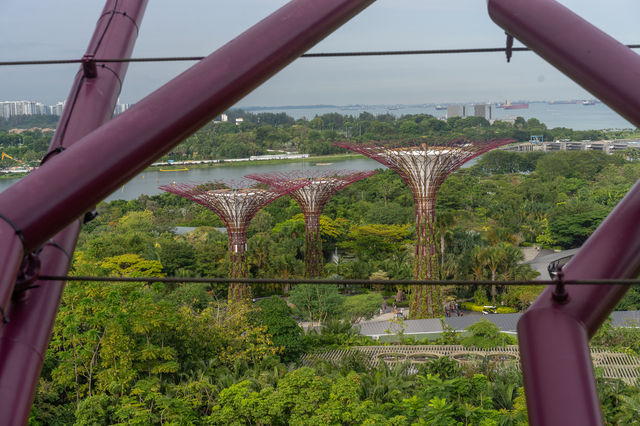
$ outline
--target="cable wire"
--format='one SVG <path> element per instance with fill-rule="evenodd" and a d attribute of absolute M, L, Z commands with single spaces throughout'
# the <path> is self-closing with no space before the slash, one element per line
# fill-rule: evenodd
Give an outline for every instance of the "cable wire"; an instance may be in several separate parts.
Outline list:
<path fill-rule="evenodd" d="M 381 285 L 385 286 L 406 285 L 436 285 L 440 286 L 451 285 L 490 285 L 509 286 L 532 285 L 556 285 L 560 282 L 553 280 L 530 280 L 508 281 L 474 280 L 379 280 L 357 279 L 307 279 L 303 278 L 295 279 L 261 278 L 205 278 L 183 277 L 109 277 L 87 276 L 40 276 L 37 280 L 48 281 L 76 281 L 107 282 L 142 282 L 151 283 L 155 282 L 176 283 L 242 283 L 259 285 L 264 284 L 297 284 L 304 283 L 324 285 L 329 284 L 352 285 Z M 635 285 L 640 284 L 640 279 L 599 279 L 597 280 L 573 280 L 561 281 L 566 285 L 600 285 L 604 284 L 615 285 Z"/>
<path fill-rule="evenodd" d="M 507 52 L 507 47 L 498 47 L 494 48 L 482 48 L 448 49 L 412 50 L 370 51 L 332 52 L 306 53 L 299 57 L 303 58 L 355 57 L 374 56 L 394 56 L 417 55 L 444 54 L 490 53 L 501 52 Z M 199 61 L 206 57 L 204 56 L 186 56 L 184 57 L 155 57 L 119 59 L 106 58 L 102 59 L 96 58 L 94 62 L 104 63 L 127 62 L 131 63 L 162 62 Z M 55 59 L 51 60 L 34 60 L 12 61 L 0 61 L 0 66 L 54 65 L 82 63 L 82 59 Z M 529 52 L 531 49 L 524 47 L 512 47 L 511 51 Z M 640 48 L 640 44 L 630 44 L 626 47 L 636 49 Z"/>

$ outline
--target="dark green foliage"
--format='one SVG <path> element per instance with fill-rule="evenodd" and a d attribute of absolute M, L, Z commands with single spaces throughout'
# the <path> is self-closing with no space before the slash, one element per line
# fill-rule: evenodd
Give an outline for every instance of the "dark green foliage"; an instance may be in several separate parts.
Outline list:
<path fill-rule="evenodd" d="M 280 355 L 283 362 L 289 362 L 296 361 L 302 353 L 304 348 L 302 338 L 303 331 L 292 317 L 292 311 L 287 304 L 285 300 L 277 296 L 273 296 L 269 298 L 260 300 L 255 305 L 254 317 L 258 324 L 265 326 L 269 334 L 274 345 L 278 347 L 282 347 L 283 351 Z"/>
<path fill-rule="evenodd" d="M 184 241 L 178 240 L 167 239 L 162 242 L 162 244 L 158 243 L 155 251 L 158 259 L 163 265 L 163 269 L 168 276 L 176 276 L 179 269 L 190 269 L 195 261 L 195 252 L 193 246 Z"/>
<path fill-rule="evenodd" d="M 616 310 L 640 310 L 640 286 L 631 286 L 625 295 L 619 303 L 616 308 Z"/>
<path fill-rule="evenodd" d="M 561 151 L 549 155 L 541 156 L 535 169 L 543 179 L 553 179 L 561 176 L 567 178 L 575 178 L 587 180 L 591 179 L 605 168 L 608 164 L 621 164 L 625 161 L 618 156 L 608 155 L 604 153 L 595 151 Z"/>
<path fill-rule="evenodd" d="M 477 169 L 488 174 L 528 173 L 536 170 L 536 164 L 539 158 L 545 155 L 542 151 L 523 153 L 500 150 L 494 150 L 482 155 L 477 164 Z"/>
<path fill-rule="evenodd" d="M 594 206 L 594 210 L 577 213 L 572 213 L 568 215 L 559 216 L 549 223 L 549 230 L 553 233 L 555 242 L 563 248 L 576 248 L 581 246 L 608 214 L 608 210 L 603 208 Z"/>
<path fill-rule="evenodd" d="M 461 372 L 458 362 L 448 357 L 443 356 L 429 362 L 424 365 L 425 372 L 434 375 L 438 375 L 441 379 L 445 380 L 454 378 L 459 376 Z"/>
<path fill-rule="evenodd" d="M 483 319 L 467 327 L 466 330 L 470 335 L 462 338 L 462 344 L 465 346 L 470 346 L 480 348 L 491 348 L 514 344 L 514 338 L 505 334 L 500 332 L 500 328 L 489 321 L 485 319 Z"/>
<path fill-rule="evenodd" d="M 295 307 L 296 314 L 307 321 L 313 322 L 324 323 L 328 320 L 338 318 L 343 301 L 343 296 L 339 293 L 336 285 L 326 285 L 298 284 L 289 292 L 289 300 Z"/>
<path fill-rule="evenodd" d="M 372 285 L 357 289 L 359 296 L 344 296 L 349 287 L 339 286 L 339 277 L 411 278 L 412 240 L 415 234 L 412 196 L 397 175 L 388 170 L 339 192 L 326 204 L 321 231 L 327 274 L 336 277 L 336 285 L 312 289 L 300 285 L 291 290 L 291 301 L 303 307 L 299 315 L 324 322 L 322 329 L 302 335 L 289 307 L 280 297 L 258 300 L 254 313 L 236 315 L 215 301 L 226 294 L 226 285 L 191 284 L 117 285 L 71 284 L 67 287 L 32 411 L 31 424 L 301 424 L 524 424 L 526 411 L 520 373 L 504 372 L 490 361 L 461 367 L 456 361 L 443 357 L 425 364 L 417 374 L 409 374 L 405 363 L 371 365 L 356 351 L 339 363 L 318 363 L 312 368 L 281 364 L 299 360 L 302 353 L 380 343 L 359 335 L 348 321 L 330 321 L 350 315 L 343 301 L 371 295 L 380 289 Z M 595 153 L 498 153 L 485 155 L 476 166 L 451 174 L 437 197 L 436 238 L 445 279 L 514 279 L 530 277 L 531 272 L 519 264 L 519 244 L 569 247 L 580 244 L 639 177 L 640 165 L 629 156 L 605 156 Z M 181 276 L 225 277 L 228 272 L 227 236 L 212 229 L 222 224 L 213 212 L 171 193 L 98 205 L 100 216 L 83 228 L 74 260 L 74 273 L 92 275 L 123 272 L 119 260 L 132 259 L 158 273 Z M 282 148 L 311 152 L 329 151 L 333 139 L 377 137 L 390 143 L 400 136 L 411 142 L 422 135 L 434 141 L 443 136 L 474 137 L 514 136 L 524 141 L 532 134 L 597 137 L 564 129 L 548 129 L 536 120 L 517 120 L 515 126 L 474 119 L 439 120 L 426 115 L 399 117 L 365 114 L 355 117 L 328 115 L 295 123 L 282 114 L 236 112 L 245 118 L 244 124 L 210 123 L 167 156 L 175 159 L 214 158 Z M 251 276 L 285 278 L 302 276 L 303 224 L 297 204 L 284 196 L 256 215 L 249 232 L 247 260 Z M 638 387 L 597 380 L 607 423 L 630 424 L 637 418 Z M 436 343 L 500 346 L 514 342 L 487 322 L 479 322 L 466 337 L 447 331 Z M 640 354 L 637 328 L 615 329 L 607 325 L 593 339 L 594 344 Z M 514 290 L 497 287 L 495 298 L 525 308 L 538 292 L 536 288 Z M 491 301 L 491 287 L 451 287 L 451 299 L 472 298 L 475 292 Z M 18 138 L 0 133 L 3 148 L 27 152 Z M 619 305 L 623 308 L 640 307 L 638 292 L 633 287 Z M 33 148 L 45 147 L 45 137 L 35 132 L 22 138 Z M 254 295 L 282 294 L 282 286 L 268 285 L 253 288 Z M 180 224 L 200 227 L 186 236 L 175 235 L 171 230 Z M 296 291 L 307 295 L 296 301 Z M 398 290 L 389 288 L 386 297 Z"/>
<path fill-rule="evenodd" d="M 35 127 L 46 128 L 55 128 L 60 118 L 59 116 L 47 115 L 20 115 L 18 116 L 14 116 L 7 118 L 0 118 L 0 131 L 4 131 L 15 128 L 23 129 L 27 129 Z"/>
<path fill-rule="evenodd" d="M 314 329 L 308 331 L 304 338 L 307 347 L 309 351 L 316 351 L 349 347 L 359 345 L 370 345 L 375 344 L 375 341 L 369 337 L 359 335 L 357 329 L 352 326 L 349 322 L 336 320 L 337 321 L 330 321 L 323 325 L 320 330 Z"/>

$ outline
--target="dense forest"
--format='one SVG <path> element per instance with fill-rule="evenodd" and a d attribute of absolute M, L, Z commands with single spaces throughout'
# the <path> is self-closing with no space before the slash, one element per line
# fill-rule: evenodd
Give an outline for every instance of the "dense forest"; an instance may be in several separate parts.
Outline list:
<path fill-rule="evenodd" d="M 576 141 L 587 140 L 618 139 L 636 135 L 633 131 L 574 130 L 566 128 L 547 129 L 546 125 L 534 118 L 528 120 L 518 117 L 513 121 L 495 121 L 491 123 L 482 117 L 453 118 L 442 120 L 426 114 L 408 115 L 397 117 L 390 114 L 376 115 L 362 113 L 357 116 L 328 113 L 310 120 L 302 119 L 295 120 L 284 113 L 252 113 L 241 110 L 227 111 L 228 122 L 212 121 L 186 140 L 162 159 L 185 160 L 244 158 L 254 155 L 270 154 L 276 151 L 307 153 L 313 155 L 324 155 L 342 153 L 346 151 L 333 145 L 334 141 L 351 140 L 359 141 L 382 140 L 392 141 L 409 140 L 437 140 L 511 138 L 517 141 L 528 141 L 531 135 L 543 135 L 545 140 L 567 139 Z M 54 127 L 57 116 L 21 116 L 0 120 L 0 145 L 6 153 L 18 159 L 31 162 L 39 161 L 46 152 L 51 135 L 38 131 L 9 134 L 8 130 L 14 128 L 28 129 L 34 127 L 48 128 Z M 0 167 L 14 165 L 8 160 L 2 160 Z M 236 124 L 236 117 L 243 120 Z"/>
<path fill-rule="evenodd" d="M 389 286 L 346 286 L 339 283 L 344 278 L 411 279 L 414 231 L 412 196 L 396 173 L 380 170 L 377 175 L 344 188 L 329 201 L 320 220 L 325 260 L 324 276 L 335 280 L 335 286 L 294 286 L 285 302 L 280 285 L 252 286 L 255 303 L 228 307 L 224 284 L 199 284 L 70 282 L 65 290 L 29 422 L 34 425 L 99 424 L 349 424 L 512 425 L 527 424 L 521 373 L 514 367 L 485 361 L 461 365 L 447 357 L 427 362 L 411 375 L 406 364 L 371 368 L 357 354 L 337 362 L 300 363 L 305 353 L 381 343 L 357 334 L 351 324 L 370 316 L 398 290 Z M 452 282 L 445 290 L 446 300 L 468 300 L 478 304 L 495 303 L 523 311 L 542 289 L 537 286 L 456 286 L 456 279 L 529 279 L 536 273 L 521 263 L 523 246 L 565 249 L 579 247 L 640 176 L 640 163 L 634 150 L 610 155 L 598 152 L 516 153 L 496 150 L 481 157 L 476 165 L 449 175 L 438 196 L 436 233 L 442 277 Z M 72 275 L 127 276 L 227 277 L 229 262 L 222 221 L 210 211 L 173 193 L 97 205 L 98 217 L 84 226 L 74 257 Z M 527 141 L 530 134 L 544 134 L 546 138 L 594 139 L 626 136 L 546 128 L 535 119 L 490 125 L 477 118 L 438 120 L 428 116 L 401 117 L 360 115 L 356 118 L 336 114 L 296 121 L 283 114 L 239 114 L 244 118 L 243 124 L 211 123 L 174 150 L 167 158 L 183 159 L 240 157 L 278 150 L 295 150 L 317 154 L 340 152 L 331 143 L 344 137 L 356 140 L 472 137 L 477 138 L 510 137 Z M 285 278 L 303 276 L 304 217 L 296 202 L 284 196 L 260 211 L 249 225 L 247 261 L 250 277 Z M 639 418 L 640 389 L 618 381 L 598 378 L 598 387 L 607 424 L 630 424 Z M 515 342 L 488 322 L 479 322 L 462 334 L 447 331 L 435 339 L 416 342 L 399 335 L 401 343 L 444 344 L 491 347 Z M 51 135 L 34 132 L 0 135 L 2 150 L 20 159 L 43 154 Z M 640 355 L 640 335 L 637 329 L 606 326 L 592 340 L 593 345 Z M 640 291 L 633 287 L 617 308 L 640 309 Z M 299 321 L 320 321 L 322 330 L 303 332 Z M 194 227 L 191 232 L 177 233 L 176 226 Z"/>
<path fill-rule="evenodd" d="M 321 228 L 326 259 L 325 276 L 336 278 L 336 285 L 311 292 L 303 285 L 295 287 L 288 296 L 297 308 L 292 310 L 280 296 L 283 290 L 275 285 L 252 288 L 253 296 L 261 300 L 249 307 L 226 307 L 224 285 L 128 284 L 70 283 L 64 295 L 33 412 L 32 424 L 115 424 L 119 423 L 218 424 L 413 424 L 525 424 L 526 414 L 520 373 L 513 368 L 481 363 L 463 368 L 446 358 L 428 363 L 416 374 L 406 375 L 406 366 L 368 368 L 362 359 L 350 358 L 336 364 L 299 365 L 302 353 L 378 343 L 354 333 L 350 323 L 377 310 L 383 297 L 394 296 L 395 288 L 349 288 L 339 285 L 340 278 L 411 278 L 413 215 L 412 198 L 400 179 L 388 170 L 354 184 L 337 193 L 325 207 Z M 624 157 L 593 152 L 515 153 L 498 151 L 483 156 L 477 165 L 451 175 L 443 186 L 438 199 L 438 236 L 444 238 L 443 277 L 453 280 L 447 297 L 486 303 L 492 296 L 489 288 L 455 286 L 455 279 L 528 279 L 534 274 L 521 263 L 520 245 L 536 245 L 566 248 L 579 246 L 640 175 L 640 164 Z M 217 229 L 224 226 L 212 212 L 172 194 L 99 204 L 99 216 L 85 226 L 76 251 L 73 273 L 80 275 L 129 276 L 188 276 L 225 277 L 228 269 L 227 237 Z M 251 277 L 301 277 L 304 223 L 299 207 L 289 197 L 282 197 L 256 215 L 249 228 L 247 256 Z M 608 423 L 623 423 L 637 415 L 638 388 L 599 378 L 599 387 Z M 637 330 L 605 327 L 593 343 L 640 354 Z M 499 330 L 469 330 L 472 340 L 451 332 L 430 343 L 500 345 Z M 524 309 L 541 288 L 523 287 L 498 288 L 496 300 L 516 309 Z M 305 334 L 298 326 L 298 320 L 322 320 L 325 326 L 322 332 Z M 638 309 L 640 293 L 632 288 L 619 308 Z M 174 226 L 193 226 L 195 230 L 185 235 L 176 235 Z"/>

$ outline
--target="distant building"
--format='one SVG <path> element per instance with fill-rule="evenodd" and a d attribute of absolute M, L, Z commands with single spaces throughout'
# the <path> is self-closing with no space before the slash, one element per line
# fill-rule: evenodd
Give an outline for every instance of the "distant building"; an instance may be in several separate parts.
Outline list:
<path fill-rule="evenodd" d="M 2 101 L 0 104 L 0 118 L 9 118 L 14 116 L 35 115 L 51 115 L 51 107 L 45 105 L 39 102 L 29 101 Z"/>
<path fill-rule="evenodd" d="M 465 105 L 459 104 L 455 104 L 451 105 L 447 105 L 447 118 L 460 117 L 464 118 L 466 115 L 466 110 Z"/>
<path fill-rule="evenodd" d="M 474 111 L 473 115 L 477 117 L 482 117 L 490 121 L 492 120 L 492 105 L 490 104 L 475 104 L 473 107 Z"/>
<path fill-rule="evenodd" d="M 51 108 L 51 115 L 61 116 L 65 105 L 65 102 L 59 102 L 49 108 Z"/>

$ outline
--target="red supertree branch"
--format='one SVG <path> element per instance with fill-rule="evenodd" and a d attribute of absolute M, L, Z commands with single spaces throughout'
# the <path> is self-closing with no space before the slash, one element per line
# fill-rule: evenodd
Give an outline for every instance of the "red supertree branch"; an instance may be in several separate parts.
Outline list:
<path fill-rule="evenodd" d="M 245 264 L 246 240 L 246 231 L 251 220 L 259 210 L 279 197 L 299 188 L 305 183 L 284 183 L 266 188 L 254 184 L 249 186 L 245 182 L 225 181 L 220 180 L 206 183 L 176 183 L 160 186 L 162 190 L 176 194 L 196 202 L 215 212 L 226 225 L 229 241 L 229 248 L 231 264 L 230 278 L 243 278 L 247 276 Z M 229 301 L 245 300 L 249 298 L 249 287 L 245 284 L 232 284 L 229 288 Z"/>
<path fill-rule="evenodd" d="M 302 171 L 279 172 L 247 175 L 245 177 L 271 185 L 294 184 L 302 182 L 305 184 L 289 194 L 296 200 L 303 212 L 305 219 L 305 277 L 317 277 L 321 275 L 323 261 L 319 225 L 319 218 L 322 210 L 332 195 L 349 184 L 374 175 L 375 171 L 322 170 L 321 170 L 306 170 Z"/>
<path fill-rule="evenodd" d="M 417 146 L 407 147 L 396 147 L 384 146 L 371 143 L 337 142 L 337 146 L 357 152 L 377 161 L 398 173 L 410 189 L 414 200 L 416 228 L 415 273 L 416 279 L 438 279 L 436 244 L 434 240 L 434 206 L 438 190 L 448 175 L 470 160 L 490 150 L 515 141 L 508 139 L 496 139 L 488 141 L 473 141 L 459 140 L 435 144 L 423 143 Z M 441 313 L 441 307 L 439 291 L 435 286 L 416 286 L 412 289 L 411 312 L 412 318 L 438 317 Z"/>

